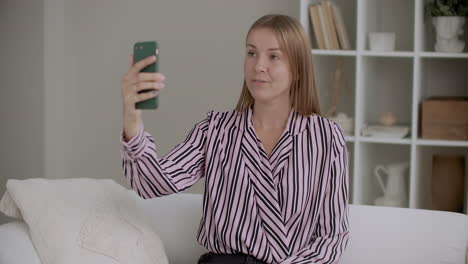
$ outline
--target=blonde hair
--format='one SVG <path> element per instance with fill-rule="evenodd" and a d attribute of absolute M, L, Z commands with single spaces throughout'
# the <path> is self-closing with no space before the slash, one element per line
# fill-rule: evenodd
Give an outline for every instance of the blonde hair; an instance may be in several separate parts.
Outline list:
<path fill-rule="evenodd" d="M 291 105 L 294 110 L 302 115 L 307 116 L 314 114 L 321 115 L 317 94 L 313 69 L 311 47 L 309 40 L 301 24 L 295 19 L 286 15 L 272 14 L 259 18 L 249 29 L 247 36 L 255 29 L 262 28 L 267 28 L 272 30 L 275 34 L 281 49 L 286 55 L 290 64 L 293 81 L 290 88 Z M 245 79 L 244 80 L 242 91 L 235 110 L 240 111 L 245 111 L 248 107 L 254 103 L 254 99 L 248 90 Z"/>

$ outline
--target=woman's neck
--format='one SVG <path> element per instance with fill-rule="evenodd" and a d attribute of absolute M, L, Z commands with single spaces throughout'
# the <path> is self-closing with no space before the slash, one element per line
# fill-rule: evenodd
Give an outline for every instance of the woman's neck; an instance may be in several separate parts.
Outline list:
<path fill-rule="evenodd" d="M 256 128 L 265 129 L 284 129 L 288 120 L 290 114 L 291 108 L 289 102 L 274 104 L 264 104 L 255 102 L 253 108 L 252 119 L 253 123 Z"/>

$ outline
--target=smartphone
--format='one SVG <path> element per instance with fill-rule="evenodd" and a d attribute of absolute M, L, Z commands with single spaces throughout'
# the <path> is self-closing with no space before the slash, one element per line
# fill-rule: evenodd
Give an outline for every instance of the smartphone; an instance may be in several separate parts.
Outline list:
<path fill-rule="evenodd" d="M 159 47 L 157 41 L 144 41 L 142 42 L 138 42 L 134 44 L 133 51 L 133 57 L 134 63 L 146 58 L 146 57 L 155 55 L 157 58 L 156 62 L 147 66 L 140 71 L 143 72 L 159 72 Z M 136 109 L 157 109 L 159 105 L 159 96 L 155 97 L 147 100 L 136 103 Z M 143 90 L 137 93 L 142 93 L 152 91 L 151 89 L 146 89 L 148 90 Z"/>

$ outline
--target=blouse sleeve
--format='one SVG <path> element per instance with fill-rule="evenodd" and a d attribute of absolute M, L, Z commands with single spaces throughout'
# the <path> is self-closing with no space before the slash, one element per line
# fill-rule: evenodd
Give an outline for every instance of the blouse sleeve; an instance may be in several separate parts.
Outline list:
<path fill-rule="evenodd" d="M 347 150 L 344 137 L 341 131 L 337 125 L 332 122 L 333 132 L 333 139 L 332 146 L 333 158 L 330 170 L 330 176 L 323 205 L 319 217 L 319 222 L 314 232 L 314 238 L 312 242 L 305 247 L 283 261 L 282 264 L 317 263 L 338 263 L 339 259 L 346 248 L 349 234 L 348 209 L 348 167 Z"/>
<path fill-rule="evenodd" d="M 208 112 L 208 117 L 195 125 L 188 135 L 184 142 L 177 145 L 176 147 L 163 157 L 158 157 L 155 144 L 154 139 L 150 134 L 144 131 L 143 125 L 141 125 L 138 134 L 129 141 L 125 143 L 123 130 L 121 134 L 121 153 L 122 167 L 124 174 L 132 189 L 142 198 L 147 199 L 167 195 L 180 192 L 190 187 L 198 181 L 204 175 L 205 167 L 205 152 L 206 136 L 212 112 Z"/>

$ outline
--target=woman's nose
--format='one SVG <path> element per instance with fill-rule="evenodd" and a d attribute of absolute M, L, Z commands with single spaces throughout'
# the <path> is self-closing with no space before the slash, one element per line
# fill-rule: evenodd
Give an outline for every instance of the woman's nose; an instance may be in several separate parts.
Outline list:
<path fill-rule="evenodd" d="M 267 67 L 266 66 L 266 65 L 263 59 L 261 58 L 260 58 L 256 60 L 255 69 L 256 72 L 265 72 Z"/>

